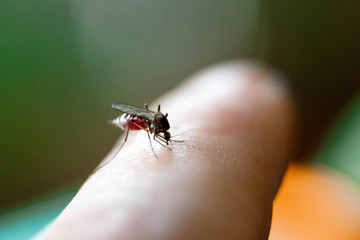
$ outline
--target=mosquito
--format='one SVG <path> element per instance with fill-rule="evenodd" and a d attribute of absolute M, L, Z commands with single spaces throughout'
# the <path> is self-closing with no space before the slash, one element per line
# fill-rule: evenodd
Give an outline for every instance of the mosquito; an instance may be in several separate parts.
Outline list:
<path fill-rule="evenodd" d="M 171 138 L 171 134 L 168 130 L 170 126 L 167 118 L 168 114 L 163 114 L 160 110 L 160 105 L 158 105 L 157 112 L 153 111 L 149 109 L 147 104 L 145 103 L 143 108 L 126 104 L 118 104 L 116 103 L 112 105 L 113 110 L 114 109 L 124 113 L 116 119 L 110 120 L 110 123 L 114 124 L 122 129 L 126 131 L 125 139 L 115 154 L 115 157 L 126 142 L 130 130 L 145 130 L 147 133 L 153 153 L 157 156 L 152 146 L 150 134 L 153 134 L 153 139 L 159 143 L 159 144 L 168 149 L 171 150 L 168 146 Z"/>
<path fill-rule="evenodd" d="M 116 103 L 112 105 L 112 108 L 119 111 L 124 113 L 122 115 L 115 119 L 108 121 L 126 131 L 125 139 L 124 140 L 114 155 L 110 160 L 114 158 L 119 152 L 127 141 L 130 130 L 145 130 L 147 133 L 152 151 L 157 158 L 157 155 L 154 150 L 152 144 L 150 134 L 153 134 L 153 139 L 161 145 L 169 150 L 173 150 L 168 146 L 171 141 L 171 135 L 169 131 L 170 125 L 167 118 L 168 113 L 164 114 L 160 111 L 160 103 L 158 106 L 157 111 L 153 111 L 149 109 L 147 104 L 145 103 L 143 108 L 127 104 Z M 108 163 L 108 161 L 104 163 L 99 165 L 93 172 L 93 173 Z M 175 141 L 178 142 L 183 142 L 181 141 Z"/>

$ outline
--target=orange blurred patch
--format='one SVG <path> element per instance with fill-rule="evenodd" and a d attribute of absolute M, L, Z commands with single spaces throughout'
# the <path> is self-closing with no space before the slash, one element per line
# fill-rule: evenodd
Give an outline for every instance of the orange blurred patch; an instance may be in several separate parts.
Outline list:
<path fill-rule="evenodd" d="M 280 190 L 274 202 L 273 221 L 269 239 L 272 240 L 306 240 L 313 239 L 340 240 L 360 240 L 360 199 L 358 193 L 359 189 L 350 188 L 349 181 L 324 167 L 303 164 L 290 166 Z"/>

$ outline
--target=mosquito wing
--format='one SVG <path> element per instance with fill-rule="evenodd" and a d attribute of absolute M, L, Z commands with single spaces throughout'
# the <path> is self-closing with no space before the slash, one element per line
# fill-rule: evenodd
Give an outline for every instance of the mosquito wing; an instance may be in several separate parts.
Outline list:
<path fill-rule="evenodd" d="M 125 104 L 116 103 L 112 105 L 113 110 L 114 109 L 125 113 L 133 114 L 131 115 L 139 116 L 147 118 L 151 118 L 154 116 L 155 112 L 148 109 L 126 104 Z"/>

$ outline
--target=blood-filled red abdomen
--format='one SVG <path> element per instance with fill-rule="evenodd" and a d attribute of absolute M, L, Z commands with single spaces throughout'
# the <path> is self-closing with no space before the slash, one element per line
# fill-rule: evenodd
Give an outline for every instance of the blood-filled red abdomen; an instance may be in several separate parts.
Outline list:
<path fill-rule="evenodd" d="M 127 114 L 123 114 L 120 119 L 120 121 L 119 125 L 122 129 L 126 130 L 129 126 L 130 130 L 142 130 L 146 129 L 146 127 L 145 122 L 141 118 Z"/>

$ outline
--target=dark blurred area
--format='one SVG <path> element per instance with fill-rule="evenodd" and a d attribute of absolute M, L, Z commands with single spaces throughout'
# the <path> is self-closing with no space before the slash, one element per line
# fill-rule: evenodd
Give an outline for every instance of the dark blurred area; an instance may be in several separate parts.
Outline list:
<path fill-rule="evenodd" d="M 359 88 L 359 69 L 357 58 L 360 54 L 360 21 L 358 11 L 360 3 L 348 0 L 344 1 L 284 1 L 225 0 L 191 1 L 140 1 L 128 0 L 84 1 L 4 0 L 0 9 L 0 104 L 1 114 L 0 123 L 1 175 L 0 188 L 3 193 L 0 199 L 0 208 L 4 207 L 85 179 L 112 146 L 121 131 L 106 124 L 107 120 L 117 115 L 110 107 L 113 102 L 123 102 L 141 106 L 145 102 L 149 102 L 164 92 L 170 89 L 187 76 L 205 66 L 228 59 L 245 58 L 259 59 L 284 72 L 295 95 L 301 114 L 300 133 L 300 153 L 304 156 L 311 153 L 320 141 L 322 135 L 341 108 Z"/>
<path fill-rule="evenodd" d="M 270 1 L 263 0 L 262 9 L 264 14 L 262 32 L 265 32 L 264 41 L 266 46 L 262 56 L 268 62 L 285 73 L 291 84 L 292 91 L 295 93 L 300 110 L 300 154 L 309 155 L 315 150 L 322 135 L 328 128 L 333 119 L 349 99 L 354 97 L 355 93 L 359 91 L 360 83 L 360 70 L 359 66 L 360 46 L 360 2 L 352 0 L 339 1 L 335 0 L 327 1 L 323 0 L 287 1 L 282 0 Z"/>

